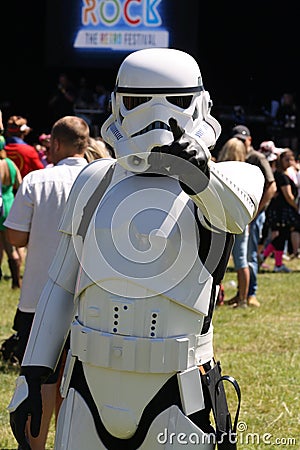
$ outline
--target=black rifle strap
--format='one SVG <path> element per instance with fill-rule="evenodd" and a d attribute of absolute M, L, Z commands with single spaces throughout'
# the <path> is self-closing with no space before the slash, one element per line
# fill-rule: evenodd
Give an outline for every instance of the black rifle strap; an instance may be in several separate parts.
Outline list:
<path fill-rule="evenodd" d="M 237 395 L 238 401 L 237 408 L 233 425 L 232 429 L 233 433 L 236 433 L 237 431 L 238 419 L 240 411 L 241 399 L 241 391 L 238 383 L 236 379 L 231 376 L 225 375 L 219 379 L 216 385 L 216 391 L 218 388 L 220 382 L 224 385 L 223 381 L 226 381 L 232 384 L 234 388 Z"/>
<path fill-rule="evenodd" d="M 106 191 L 108 187 L 111 182 L 115 167 L 115 162 L 109 168 L 102 179 L 92 195 L 83 209 L 83 213 L 81 221 L 78 230 L 77 234 L 81 236 L 84 240 L 90 221 L 101 199 Z"/>
<path fill-rule="evenodd" d="M 238 419 L 240 410 L 241 396 L 240 388 L 236 380 L 230 376 L 222 376 L 220 362 L 218 361 L 213 368 L 204 373 L 201 370 L 201 376 L 204 383 L 208 390 L 211 402 L 212 410 L 215 422 L 218 450 L 236 450 L 237 448 L 236 436 Z M 238 404 L 236 412 L 233 427 L 232 425 L 231 416 L 228 407 L 224 385 L 224 381 L 230 382 L 233 386 L 236 392 L 238 400 Z"/>

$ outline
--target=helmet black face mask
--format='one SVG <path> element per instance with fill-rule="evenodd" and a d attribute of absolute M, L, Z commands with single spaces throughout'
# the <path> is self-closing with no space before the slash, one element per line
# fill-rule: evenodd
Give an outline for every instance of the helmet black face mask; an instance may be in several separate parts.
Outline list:
<path fill-rule="evenodd" d="M 127 56 L 121 65 L 117 77 L 116 85 L 111 97 L 112 105 L 112 114 L 102 126 L 101 133 L 104 140 L 114 148 L 115 154 L 121 164 L 128 170 L 135 172 L 144 172 L 149 168 L 148 159 L 150 151 L 154 147 L 170 144 L 174 140 L 169 125 L 169 119 L 173 117 L 186 133 L 200 140 L 208 150 L 213 147 L 221 131 L 220 125 L 210 114 L 212 104 L 208 92 L 204 90 L 199 66 L 193 57 L 182 51 L 164 48 L 153 48 L 136 51 Z M 132 158 L 133 154 L 138 157 Z"/>

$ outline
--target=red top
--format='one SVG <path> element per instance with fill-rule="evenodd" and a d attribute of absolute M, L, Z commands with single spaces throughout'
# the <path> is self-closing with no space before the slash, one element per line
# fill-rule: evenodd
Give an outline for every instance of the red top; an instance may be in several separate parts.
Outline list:
<path fill-rule="evenodd" d="M 33 146 L 25 143 L 8 143 L 4 146 L 8 157 L 13 160 L 19 169 L 21 173 L 22 177 L 23 177 L 28 173 L 34 170 L 39 169 L 43 169 L 44 167 L 43 163 L 42 163 L 36 150 Z"/>

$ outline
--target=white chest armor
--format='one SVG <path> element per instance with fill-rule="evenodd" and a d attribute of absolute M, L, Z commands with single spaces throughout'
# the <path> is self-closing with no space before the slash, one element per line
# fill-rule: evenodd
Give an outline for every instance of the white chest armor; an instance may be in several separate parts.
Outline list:
<path fill-rule="evenodd" d="M 85 237 L 81 261 L 81 267 L 77 287 L 77 295 L 81 295 L 79 320 L 86 326 L 109 333 L 148 338 L 160 338 L 200 333 L 202 318 L 208 311 L 212 278 L 198 258 L 199 238 L 197 225 L 194 215 L 194 204 L 182 190 L 176 180 L 165 177 L 132 176 L 123 180 L 111 188 L 103 198 L 91 221 Z M 156 324 L 152 323 L 155 314 Z M 118 307 L 118 317 L 115 316 Z"/>

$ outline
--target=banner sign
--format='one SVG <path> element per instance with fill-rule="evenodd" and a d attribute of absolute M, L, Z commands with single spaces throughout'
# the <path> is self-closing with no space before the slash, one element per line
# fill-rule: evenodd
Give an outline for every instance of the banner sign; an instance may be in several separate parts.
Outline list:
<path fill-rule="evenodd" d="M 104 68 L 115 71 L 125 56 L 134 51 L 146 48 L 175 48 L 185 50 L 196 56 L 200 48 L 199 45 L 198 34 L 202 29 L 199 25 L 200 4 L 198 0 L 47 0 L 46 21 L 46 45 L 45 52 L 47 65 L 53 67 Z"/>
<path fill-rule="evenodd" d="M 110 49 L 116 51 L 134 51 L 142 48 L 159 47 L 169 47 L 169 33 L 166 27 L 164 13 L 164 0 L 82 0 L 80 14 L 81 22 L 74 41 L 74 48 L 83 49 Z"/>

